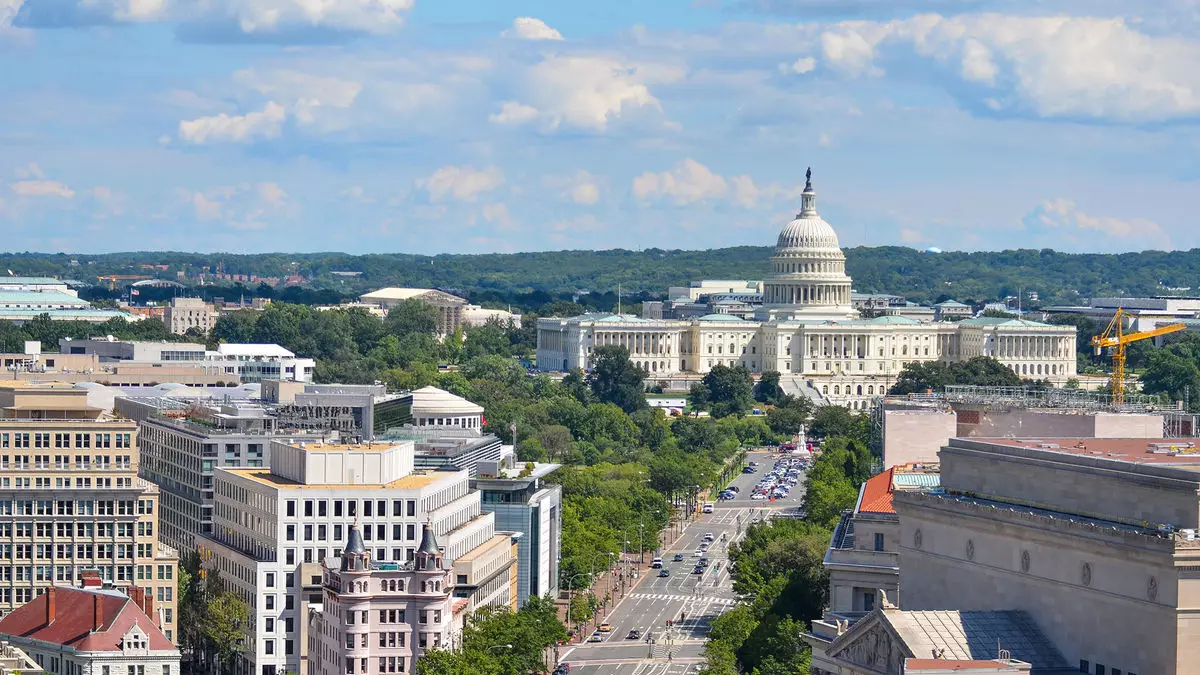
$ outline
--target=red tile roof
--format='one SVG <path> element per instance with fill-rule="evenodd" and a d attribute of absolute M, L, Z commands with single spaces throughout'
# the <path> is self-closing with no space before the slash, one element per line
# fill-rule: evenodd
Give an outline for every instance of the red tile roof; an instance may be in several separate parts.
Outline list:
<path fill-rule="evenodd" d="M 895 469 L 893 467 L 867 480 L 863 485 L 859 505 L 857 511 L 865 513 L 874 513 L 895 514 L 893 503 L 893 474 Z"/>
<path fill-rule="evenodd" d="M 959 660 L 937 659 L 923 659 L 911 658 L 905 660 L 905 673 L 911 673 L 915 671 L 928 670 L 939 672 L 947 671 L 952 672 L 978 670 L 998 672 L 1004 672 L 1000 669 L 1013 669 L 1010 665 L 1004 661 L 990 660 Z"/>
<path fill-rule="evenodd" d="M 122 639 L 135 623 L 148 637 L 150 650 L 176 650 L 152 619 L 133 600 L 117 591 L 56 586 L 0 619 L 0 634 L 22 637 L 65 646 L 80 651 L 120 651 Z"/>

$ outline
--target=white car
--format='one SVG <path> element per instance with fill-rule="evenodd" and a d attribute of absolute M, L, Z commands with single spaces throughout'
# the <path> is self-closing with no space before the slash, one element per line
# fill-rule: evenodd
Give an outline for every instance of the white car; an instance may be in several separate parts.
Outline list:
<path fill-rule="evenodd" d="M 706 532 L 703 536 L 703 541 L 707 542 L 711 542 L 714 538 L 714 534 L 711 532 Z"/>
<path fill-rule="evenodd" d="M 752 495 L 751 499 L 757 501 L 766 499 L 765 498 L 765 496 L 761 493 L 754 493 L 756 494 Z"/>

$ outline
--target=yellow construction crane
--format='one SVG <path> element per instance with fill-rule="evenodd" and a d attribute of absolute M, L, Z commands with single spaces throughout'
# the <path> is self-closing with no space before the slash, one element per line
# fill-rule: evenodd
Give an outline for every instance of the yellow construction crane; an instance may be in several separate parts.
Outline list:
<path fill-rule="evenodd" d="M 1111 379 L 1112 398 L 1114 403 L 1119 404 L 1124 403 L 1126 346 L 1130 343 L 1183 330 L 1187 327 L 1181 323 L 1162 325 L 1150 330 L 1124 334 L 1123 317 L 1125 316 L 1122 308 L 1118 308 L 1114 316 L 1102 334 L 1092 337 L 1091 343 L 1098 357 L 1104 348 L 1111 348 L 1113 365 Z"/>

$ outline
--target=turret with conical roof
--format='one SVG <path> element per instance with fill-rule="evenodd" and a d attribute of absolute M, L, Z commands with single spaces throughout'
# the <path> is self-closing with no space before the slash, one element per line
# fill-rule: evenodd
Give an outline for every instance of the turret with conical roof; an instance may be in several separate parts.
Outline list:
<path fill-rule="evenodd" d="M 341 571 L 362 571 L 370 568 L 370 558 L 357 522 L 350 526 L 346 547 L 341 558 Z"/>
<path fill-rule="evenodd" d="M 415 554 L 416 567 L 418 571 L 432 571 L 441 570 L 442 556 L 431 523 L 427 521 L 423 527 L 421 543 Z"/>

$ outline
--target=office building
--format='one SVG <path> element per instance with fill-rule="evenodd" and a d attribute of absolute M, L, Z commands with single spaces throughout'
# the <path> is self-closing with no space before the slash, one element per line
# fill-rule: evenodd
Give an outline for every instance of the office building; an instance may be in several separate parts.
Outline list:
<path fill-rule="evenodd" d="M 0 612 L 12 611 L 54 584 L 79 584 L 85 572 L 94 571 L 106 582 L 118 588 L 142 587 L 155 599 L 156 617 L 169 639 L 174 639 L 176 619 L 176 574 L 178 552 L 158 540 L 159 488 L 138 476 L 140 461 L 137 440 L 137 426 L 133 421 L 102 419 L 102 411 L 87 405 L 87 391 L 63 385 L 31 384 L 17 381 L 0 383 L 0 561 Z"/>
<path fill-rule="evenodd" d="M 217 317 L 216 311 L 212 303 L 207 302 L 201 298 L 183 298 L 177 297 L 171 299 L 164 309 L 163 320 L 168 330 L 174 334 L 182 335 L 193 329 L 203 334 L 207 334 L 212 329 Z"/>
<path fill-rule="evenodd" d="M 357 526 L 351 524 L 345 551 L 338 557 L 327 557 L 322 565 L 323 600 L 319 610 L 314 609 L 311 621 L 308 675 L 376 675 L 413 672 L 416 662 L 429 648 L 452 648 L 462 627 L 467 601 L 453 597 L 453 577 L 444 560 L 432 529 L 427 523 L 423 528 L 422 540 L 411 562 L 373 562 Z"/>
<path fill-rule="evenodd" d="M 0 639 L 4 640 L 5 651 L 13 647 L 28 655 L 42 670 L 57 675 L 180 675 L 181 653 L 155 622 L 155 600 L 140 589 L 130 589 L 130 595 L 111 589 L 88 587 L 50 586 L 44 593 L 0 619 Z"/>
<path fill-rule="evenodd" d="M 140 475 L 161 489 L 160 540 L 180 550 L 190 551 L 196 547 L 196 536 L 213 534 L 214 473 L 219 468 L 260 468 L 270 466 L 271 441 L 278 439 L 299 442 L 317 442 L 326 439 L 325 431 L 277 427 L 275 418 L 262 406 L 248 400 L 226 401 L 215 398 L 201 399 L 171 396 L 119 397 L 114 400 L 115 413 L 138 423 L 141 452 Z"/>
<path fill-rule="evenodd" d="M 271 415 L 277 419 L 279 426 L 286 427 L 338 431 L 345 438 L 372 439 L 413 422 L 413 395 L 407 392 L 389 393 L 384 385 L 315 384 L 280 380 L 269 380 L 262 383 L 261 395 L 263 402 L 272 406 Z"/>
<path fill-rule="evenodd" d="M 469 488 L 469 474 L 461 470 L 415 471 L 413 441 L 356 444 L 272 443 L 270 468 L 222 468 L 215 470 L 214 534 L 199 539 L 203 554 L 251 607 L 252 623 L 246 644 L 251 646 L 237 665 L 237 672 L 270 675 L 286 671 L 303 673 L 308 651 L 308 608 L 322 602 L 322 561 L 341 556 L 349 543 L 350 525 L 358 521 L 364 544 L 376 563 L 406 564 L 416 560 L 424 524 L 428 523 L 440 543 L 444 562 L 457 575 L 456 560 L 489 543 L 501 556 L 512 535 L 496 533 L 495 516 L 481 510 L 480 493 Z M 499 586 L 515 583 L 514 561 L 509 557 L 490 571 L 490 579 L 475 578 L 478 594 L 467 604 L 478 607 Z M 499 598 L 504 604 L 515 603 L 515 598 Z"/>
<path fill-rule="evenodd" d="M 479 462 L 477 475 L 470 484 L 482 494 L 482 510 L 495 514 L 496 527 L 501 530 L 519 532 L 518 547 L 518 605 L 522 607 L 529 597 L 557 597 L 562 524 L 562 486 L 544 482 L 545 477 L 560 467 L 560 464 L 540 463 L 520 464 L 516 467 L 506 466 L 503 462 Z"/>
<path fill-rule="evenodd" d="M 219 344 L 214 352 L 206 349 L 204 344 L 168 342 L 126 341 L 108 337 L 87 339 L 60 338 L 60 352 L 64 354 L 96 354 L 102 364 L 119 362 L 137 364 L 180 365 L 202 367 L 206 373 L 225 376 L 232 383 L 282 379 L 287 380 L 311 381 L 315 363 L 314 359 L 298 357 L 291 351 L 275 344 Z"/>

